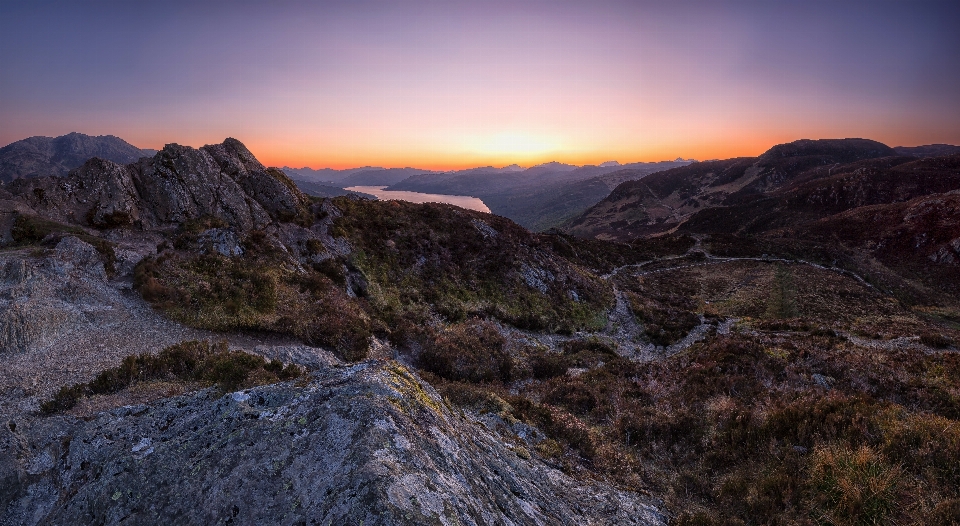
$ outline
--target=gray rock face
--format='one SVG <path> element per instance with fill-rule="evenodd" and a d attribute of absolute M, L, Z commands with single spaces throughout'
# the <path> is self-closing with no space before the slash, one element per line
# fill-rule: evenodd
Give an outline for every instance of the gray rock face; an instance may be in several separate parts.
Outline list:
<path fill-rule="evenodd" d="M 0 181 L 10 181 L 15 179 L 48 176 L 64 176 L 70 171 L 80 166 L 90 158 L 97 157 L 121 164 L 133 163 L 141 157 L 152 156 L 156 151 L 140 149 L 114 136 L 93 136 L 77 133 L 71 133 L 57 138 L 36 136 L 12 143 L 0 149 Z"/>
<path fill-rule="evenodd" d="M 232 257 L 243 255 L 243 249 L 240 245 L 240 241 L 237 235 L 230 230 L 226 229 L 213 228 L 203 232 L 199 237 L 198 242 L 203 253 L 211 253 L 215 252 L 225 256 Z"/>
<path fill-rule="evenodd" d="M 207 146 L 199 149 L 170 144 L 151 158 L 142 158 L 138 162 L 124 166 L 102 159 L 91 159 L 64 178 L 42 178 L 17 180 L 5 186 L 7 192 L 46 217 L 64 222 L 102 227 L 130 224 L 146 228 L 163 228 L 204 216 L 219 217 L 241 231 L 264 227 L 274 219 L 288 220 L 298 216 L 307 199 L 281 171 L 264 168 L 238 140 L 228 138 L 223 144 Z"/>
<path fill-rule="evenodd" d="M 105 296 L 103 286 L 107 274 L 95 248 L 73 236 L 62 239 L 51 256 L 40 261 L 31 261 L 21 258 L 0 258 L 0 354 L 17 353 L 51 344 L 77 326 L 94 319 L 104 320 L 102 310 L 93 306 L 111 303 Z"/>
<path fill-rule="evenodd" d="M 420 524 L 664 524 L 664 517 L 640 495 L 619 491 L 600 483 L 581 483 L 533 458 L 522 458 L 498 437 L 448 410 L 435 392 L 397 362 L 375 362 L 321 368 L 306 387 L 278 384 L 215 397 L 211 391 L 177 397 L 149 405 L 123 407 L 85 421 L 68 416 L 4 423 L 0 432 L 0 524 L 363 524 L 367 525 Z"/>
<path fill-rule="evenodd" d="M 165 146 L 153 159 L 143 160 L 133 167 L 133 177 L 145 208 L 149 210 L 150 216 L 149 220 L 150 226 L 182 222 L 206 215 L 220 217 L 233 226 L 245 230 L 261 227 L 269 222 L 269 215 L 250 197 L 246 195 L 234 179 L 222 172 L 214 159 L 204 151 L 173 144 Z"/>
<path fill-rule="evenodd" d="M 305 201 L 305 197 L 289 177 L 277 168 L 265 168 L 241 142 L 229 137 L 222 144 L 205 146 L 201 149 L 211 156 L 220 167 L 223 173 L 228 175 L 238 183 L 247 195 L 251 197 L 275 219 L 294 217 Z"/>

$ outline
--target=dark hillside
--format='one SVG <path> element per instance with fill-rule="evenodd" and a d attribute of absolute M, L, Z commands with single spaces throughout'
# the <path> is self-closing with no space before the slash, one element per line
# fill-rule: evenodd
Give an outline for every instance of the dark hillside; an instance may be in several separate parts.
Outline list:
<path fill-rule="evenodd" d="M 922 146 L 910 147 L 898 146 L 893 149 L 900 155 L 907 155 L 921 158 L 930 157 L 939 157 L 949 155 L 954 155 L 960 153 L 960 146 L 941 144 L 923 145 Z"/>
<path fill-rule="evenodd" d="M 833 140 L 803 140 L 775 146 L 757 158 L 744 158 L 698 163 L 657 173 L 642 180 L 625 183 L 600 202 L 565 225 L 568 231 L 578 236 L 623 240 L 670 231 L 701 209 L 751 202 L 759 195 L 771 192 L 791 184 L 815 168 L 828 167 L 825 175 L 829 175 L 829 169 L 853 162 L 897 155 L 892 149 L 878 142 L 862 139 L 837 139 Z"/>

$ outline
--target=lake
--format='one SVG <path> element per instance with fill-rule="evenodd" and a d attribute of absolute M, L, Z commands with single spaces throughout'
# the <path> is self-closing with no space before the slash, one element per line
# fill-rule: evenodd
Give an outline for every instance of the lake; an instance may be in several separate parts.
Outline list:
<path fill-rule="evenodd" d="M 354 186 L 344 189 L 346 190 L 364 193 L 374 195 L 380 200 L 401 200 L 416 203 L 424 203 L 433 202 L 451 204 L 467 209 L 483 212 L 490 213 L 490 209 L 485 205 L 481 199 L 475 197 L 454 195 L 432 194 L 409 191 L 392 191 L 384 190 L 387 186 Z"/>

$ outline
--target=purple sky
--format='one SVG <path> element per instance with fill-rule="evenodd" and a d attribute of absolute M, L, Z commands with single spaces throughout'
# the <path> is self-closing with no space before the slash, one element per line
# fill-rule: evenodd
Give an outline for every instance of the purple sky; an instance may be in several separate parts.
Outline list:
<path fill-rule="evenodd" d="M 869 137 L 893 146 L 960 141 L 960 2 L 772 2 L 453 2 L 449 1 L 341 2 L 55 2 L 0 1 L 0 145 L 33 135 L 57 136 L 72 131 L 117 135 L 140 147 L 159 148 L 168 141 L 197 146 L 236 136 L 267 164 L 346 167 L 366 164 L 444 168 L 557 160 L 580 164 L 616 159 L 625 162 L 678 157 L 717 158 L 757 154 L 777 143 L 803 138 Z"/>

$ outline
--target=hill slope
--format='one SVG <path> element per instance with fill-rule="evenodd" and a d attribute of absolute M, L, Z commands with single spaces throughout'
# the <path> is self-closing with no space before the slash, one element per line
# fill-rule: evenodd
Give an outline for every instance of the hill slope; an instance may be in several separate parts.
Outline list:
<path fill-rule="evenodd" d="M 734 159 L 699 163 L 654 174 L 641 180 L 621 184 L 608 197 L 568 223 L 565 227 L 569 232 L 582 237 L 595 237 L 607 239 L 627 239 L 671 230 L 701 208 L 735 204 L 773 190 L 791 182 L 800 174 L 815 167 L 834 166 L 859 160 L 897 155 L 892 149 L 878 142 L 861 139 L 844 139 L 840 140 L 803 140 L 773 147 L 759 157 Z"/>

